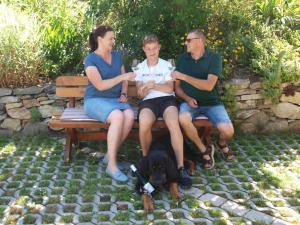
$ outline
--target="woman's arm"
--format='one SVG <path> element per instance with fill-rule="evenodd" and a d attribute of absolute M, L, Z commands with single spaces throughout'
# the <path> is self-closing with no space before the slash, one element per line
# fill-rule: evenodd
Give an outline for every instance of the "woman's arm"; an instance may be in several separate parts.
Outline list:
<path fill-rule="evenodd" d="M 85 71 L 89 80 L 98 90 L 102 91 L 107 90 L 111 88 L 119 83 L 123 81 L 132 80 L 134 80 L 135 75 L 131 72 L 129 73 L 125 73 L 121 75 L 115 77 L 111 79 L 103 80 L 102 79 L 100 74 L 98 70 L 95 66 L 88 66 Z"/>

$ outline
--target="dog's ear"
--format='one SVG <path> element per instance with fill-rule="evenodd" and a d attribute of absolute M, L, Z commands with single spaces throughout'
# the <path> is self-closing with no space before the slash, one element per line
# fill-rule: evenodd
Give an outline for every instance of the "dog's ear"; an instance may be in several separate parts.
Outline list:
<path fill-rule="evenodd" d="M 150 167 L 149 169 L 149 160 L 147 156 L 143 157 L 142 158 L 140 161 L 139 168 L 140 172 L 143 176 L 148 177 L 150 176 L 149 171 Z"/>
<path fill-rule="evenodd" d="M 178 174 L 177 165 L 172 159 L 171 157 L 166 157 L 166 170 L 168 179 L 173 180 L 174 178 L 174 180 L 178 178 Z"/>

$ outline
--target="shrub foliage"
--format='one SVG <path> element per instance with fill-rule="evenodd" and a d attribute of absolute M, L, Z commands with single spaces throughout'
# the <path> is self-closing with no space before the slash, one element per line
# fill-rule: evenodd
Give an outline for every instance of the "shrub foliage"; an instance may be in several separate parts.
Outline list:
<path fill-rule="evenodd" d="M 196 27 L 202 28 L 207 33 L 207 44 L 209 48 L 220 53 L 223 58 L 223 79 L 230 78 L 238 68 L 245 67 L 261 77 L 265 87 L 277 87 L 279 82 L 287 82 L 300 83 L 300 77 L 299 69 L 300 65 L 300 22 L 300 3 L 296 0 L 222 0 L 218 1 L 210 0 L 201 1 L 181 0 L 77 0 L 64 0 L 53 2 L 49 0 L 3 0 L 8 8 L 15 11 L 19 16 L 23 16 L 32 20 L 24 29 L 30 31 L 35 30 L 34 40 L 39 40 L 32 49 L 31 53 L 39 56 L 30 61 L 33 57 L 25 56 L 23 50 L 15 54 L 21 57 L 28 57 L 26 66 L 38 70 L 27 74 L 34 74 L 55 77 L 65 72 L 77 73 L 82 71 L 82 61 L 87 52 L 87 40 L 88 34 L 92 27 L 101 24 L 111 25 L 115 29 L 117 36 L 117 49 L 123 53 L 127 69 L 133 58 L 144 58 L 141 44 L 143 36 L 150 33 L 158 34 L 162 44 L 161 57 L 166 58 L 176 58 L 184 49 L 184 40 L 189 30 Z M 18 60 L 14 58 L 10 63 L 10 73 L 9 77 L 17 83 L 22 84 L 18 78 L 21 72 L 13 68 L 19 67 Z M 12 26 L 6 26 L 7 32 L 15 33 Z M 5 39 L 2 34 L 0 44 L 7 42 L 8 34 Z M 15 19 L 16 23 L 22 27 L 22 21 Z M 265 96 L 274 96 L 274 94 L 266 91 Z M 7 47 L 7 52 L 14 52 L 13 48 Z M 5 60 L 1 58 L 1 64 L 5 64 Z M 279 89 L 277 96 L 282 93 Z M 5 82 L 1 86 L 9 84 Z"/>

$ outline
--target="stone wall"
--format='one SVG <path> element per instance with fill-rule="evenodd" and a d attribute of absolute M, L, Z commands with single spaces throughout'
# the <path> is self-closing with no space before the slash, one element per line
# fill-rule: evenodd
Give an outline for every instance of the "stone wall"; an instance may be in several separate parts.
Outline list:
<path fill-rule="evenodd" d="M 234 86 L 236 91 L 235 95 L 237 103 L 237 111 L 236 111 L 233 119 L 236 129 L 244 133 L 255 133 L 253 132 L 270 133 L 280 131 L 287 131 L 300 132 L 300 86 L 296 86 L 292 94 L 292 95 L 287 96 L 283 93 L 278 104 L 272 104 L 271 100 L 264 98 L 261 94 L 261 87 L 260 82 L 253 82 L 251 83 L 249 79 L 234 79 L 228 82 Z M 283 89 L 290 84 L 282 84 Z"/>
<path fill-rule="evenodd" d="M 61 113 L 66 105 L 66 100 L 56 97 L 55 92 L 55 86 L 52 84 L 48 84 L 42 87 L 36 86 L 25 88 L 18 88 L 14 89 L 6 88 L 0 88 L 0 135 L 9 135 L 17 133 L 27 135 L 33 135 L 39 133 L 45 133 L 49 132 L 48 126 L 48 122 L 51 117 L 53 113 Z M 33 108 L 37 109 L 39 113 L 34 115 L 32 113 Z M 39 121 L 33 122 L 33 116 L 38 117 L 34 119 Z"/>
<path fill-rule="evenodd" d="M 260 82 L 255 82 L 251 83 L 248 79 L 234 79 L 228 82 L 234 85 L 236 91 L 237 109 L 233 119 L 236 130 L 246 133 L 260 132 L 269 133 L 279 131 L 291 131 L 300 132 L 300 86 L 297 87 L 293 96 L 288 96 L 282 95 L 280 99 L 280 103 L 275 105 L 269 100 L 260 95 Z M 4 88 L 0 88 L 0 134 L 12 134 L 16 133 L 27 135 L 33 135 L 39 133 L 44 133 L 49 131 L 48 122 L 52 115 L 61 113 L 67 105 L 67 100 L 55 96 L 55 86 L 52 84 L 48 84 L 42 87 L 16 88 L 17 89 Z M 34 107 L 40 112 L 40 122 L 33 122 L 33 116 L 31 111 Z M 83 103 L 79 100 L 78 105 Z M 284 88 L 288 84 L 283 84 Z"/>

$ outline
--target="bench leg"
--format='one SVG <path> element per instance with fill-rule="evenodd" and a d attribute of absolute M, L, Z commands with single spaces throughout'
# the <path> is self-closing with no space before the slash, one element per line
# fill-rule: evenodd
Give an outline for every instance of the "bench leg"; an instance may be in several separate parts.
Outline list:
<path fill-rule="evenodd" d="M 203 131 L 203 136 L 204 144 L 208 145 L 212 144 L 212 140 L 211 138 L 212 132 L 212 128 L 214 127 L 210 126 L 207 126 L 209 127 L 205 127 Z"/>
<path fill-rule="evenodd" d="M 201 136 L 201 139 L 204 145 L 208 145 L 212 144 L 212 138 L 211 140 L 212 131 L 213 127 L 211 126 L 205 126 L 198 129 L 198 134 L 200 138 Z"/>
<path fill-rule="evenodd" d="M 64 148 L 64 162 L 69 162 L 70 160 L 70 158 L 72 150 L 72 141 L 73 133 L 73 129 L 68 129 L 70 128 L 66 129 L 66 142 Z"/>

